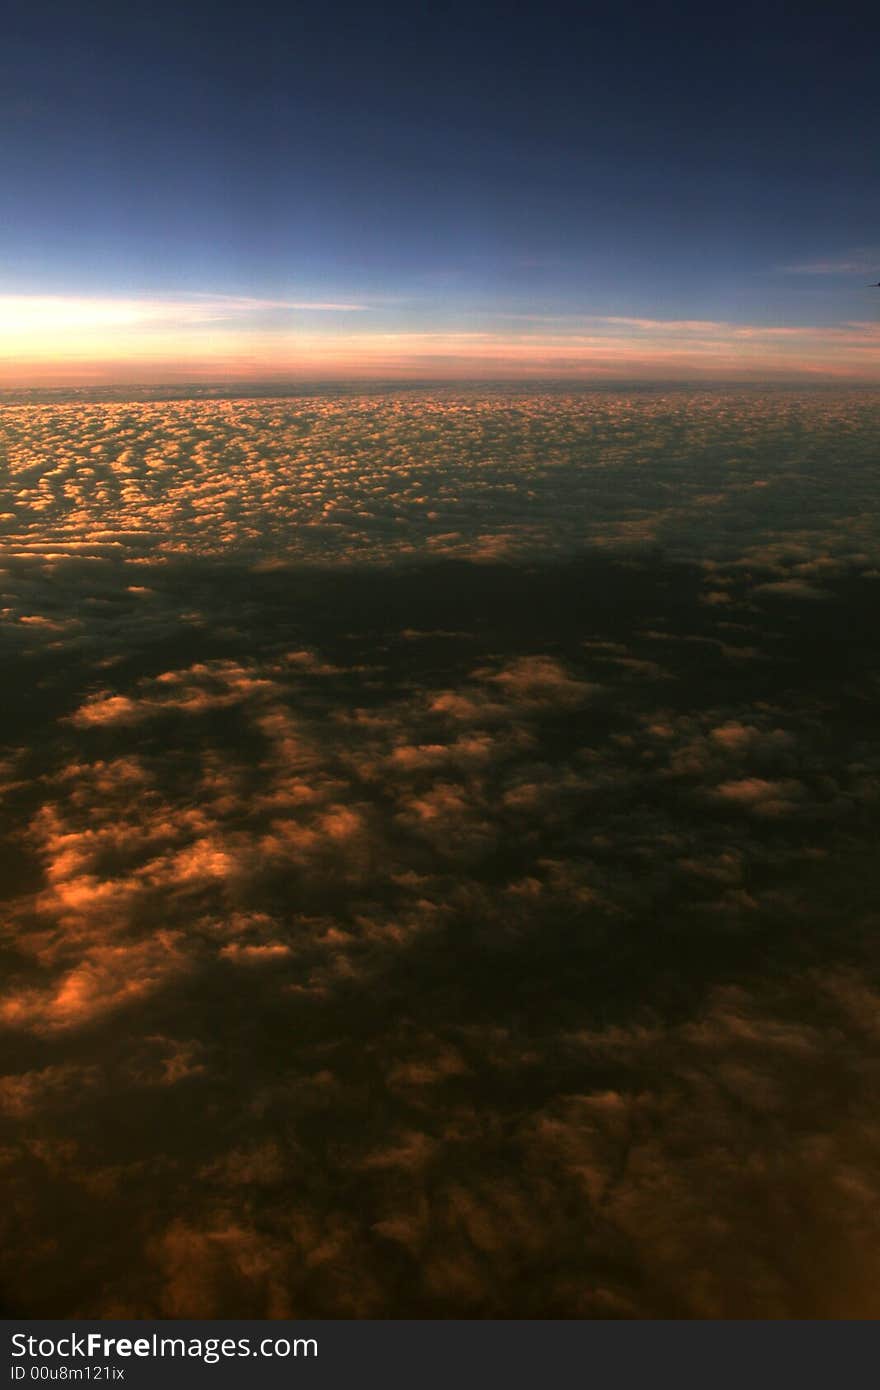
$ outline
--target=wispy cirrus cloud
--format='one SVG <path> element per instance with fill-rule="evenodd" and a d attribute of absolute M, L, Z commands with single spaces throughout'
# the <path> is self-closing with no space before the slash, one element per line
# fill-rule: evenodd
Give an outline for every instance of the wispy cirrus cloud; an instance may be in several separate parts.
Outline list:
<path fill-rule="evenodd" d="M 78 330 L 188 326 L 246 319 L 280 311 L 337 312 L 360 312 L 368 308 L 365 304 L 335 301 L 274 299 L 245 296 L 196 294 L 182 297 L 130 297 L 0 294 L 0 336 Z"/>
<path fill-rule="evenodd" d="M 841 255 L 785 265 L 782 269 L 787 274 L 815 275 L 870 274 L 876 271 L 880 263 L 880 250 L 868 248 Z"/>

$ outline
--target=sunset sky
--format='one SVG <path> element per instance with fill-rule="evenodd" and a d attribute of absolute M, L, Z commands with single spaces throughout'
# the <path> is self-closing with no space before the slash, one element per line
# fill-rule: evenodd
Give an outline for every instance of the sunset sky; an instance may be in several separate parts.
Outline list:
<path fill-rule="evenodd" d="M 0 950 L 0 1317 L 86 1319 L 666 1320 L 880 1319 L 880 878 L 880 646 L 880 182 L 877 178 L 877 34 L 854 7 L 809 4 L 439 3 L 9 0 L 0 35 Z"/>
<path fill-rule="evenodd" d="M 250 378 L 479 378 L 880 379 L 880 274 L 879 203 L 872 131 L 877 48 L 854 8 L 739 6 L 735 13 L 690 7 L 556 5 L 540 21 L 509 6 L 287 5 L 152 7 L 11 1 L 0 62 L 4 212 L 0 233 L 0 386 Z"/>

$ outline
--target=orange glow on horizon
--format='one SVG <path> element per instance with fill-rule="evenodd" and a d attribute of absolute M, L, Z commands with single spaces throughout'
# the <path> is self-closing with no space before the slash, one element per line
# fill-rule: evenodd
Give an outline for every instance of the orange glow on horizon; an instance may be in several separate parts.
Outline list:
<path fill-rule="evenodd" d="M 849 380 L 880 383 L 880 323 L 852 322 L 836 326 L 773 326 L 705 320 L 659 320 L 622 316 L 585 316 L 567 321 L 563 330 L 551 319 L 538 319 L 519 330 L 489 325 L 388 331 L 361 305 L 319 302 L 310 304 L 223 297 L 201 301 L 98 300 L 0 297 L 0 387 L 150 384 L 200 380 L 333 379 L 602 378 L 753 380 L 789 378 Z M 345 319 L 350 313 L 359 318 L 355 328 Z"/>

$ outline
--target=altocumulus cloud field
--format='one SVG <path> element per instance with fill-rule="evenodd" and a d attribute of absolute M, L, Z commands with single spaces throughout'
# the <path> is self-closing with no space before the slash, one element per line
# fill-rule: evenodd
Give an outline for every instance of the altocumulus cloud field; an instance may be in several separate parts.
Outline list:
<path fill-rule="evenodd" d="M 7 1312 L 43 1316 L 866 1317 L 880 1314 L 877 932 L 880 396 L 846 391 L 447 391 L 281 399 L 8 400 L 2 410 L 3 833 L 3 1271 Z"/>

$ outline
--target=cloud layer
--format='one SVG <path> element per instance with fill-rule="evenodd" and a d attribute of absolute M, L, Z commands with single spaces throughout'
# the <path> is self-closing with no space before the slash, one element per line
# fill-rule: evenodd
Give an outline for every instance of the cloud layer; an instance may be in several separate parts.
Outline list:
<path fill-rule="evenodd" d="M 2 620 L 10 657 L 0 758 L 4 906 L 0 1157 L 5 1192 L 0 1272 L 13 1316 L 866 1317 L 878 1316 L 876 841 L 880 762 L 876 731 L 876 404 L 853 395 L 532 396 L 437 393 L 372 399 L 47 405 L 7 407 Z"/>

